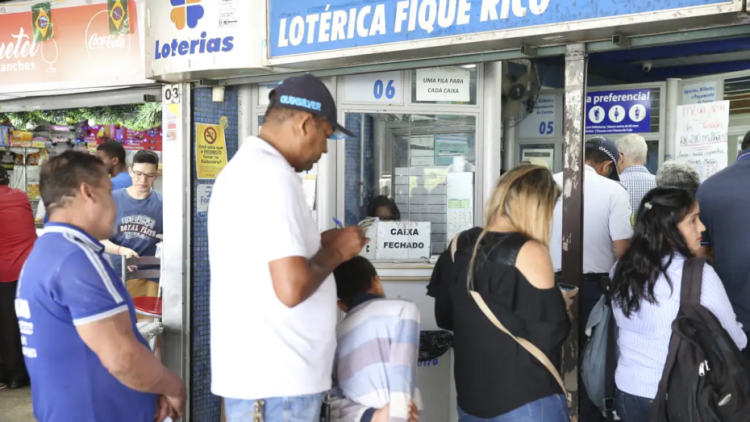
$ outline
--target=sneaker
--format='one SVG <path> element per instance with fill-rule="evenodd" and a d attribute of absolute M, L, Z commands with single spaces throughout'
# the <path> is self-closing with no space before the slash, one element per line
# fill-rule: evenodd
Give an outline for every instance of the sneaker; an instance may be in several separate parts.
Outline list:
<path fill-rule="evenodd" d="M 1 382 L 0 383 L 0 390 L 6 389 L 7 387 L 7 385 Z"/>

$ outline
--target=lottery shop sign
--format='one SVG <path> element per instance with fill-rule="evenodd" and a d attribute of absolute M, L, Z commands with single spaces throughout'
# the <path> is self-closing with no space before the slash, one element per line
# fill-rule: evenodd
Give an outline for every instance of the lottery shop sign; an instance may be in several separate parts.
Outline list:
<path fill-rule="evenodd" d="M 149 83 L 144 77 L 140 28 L 138 24 L 138 11 L 134 0 L 128 0 L 129 32 L 111 33 L 107 1 L 95 0 L 93 5 L 82 2 L 53 3 L 52 13 L 54 24 L 54 38 L 44 42 L 34 42 L 31 3 L 3 7 L 6 13 L 0 13 L 0 94 L 4 93 L 117 86 Z"/>

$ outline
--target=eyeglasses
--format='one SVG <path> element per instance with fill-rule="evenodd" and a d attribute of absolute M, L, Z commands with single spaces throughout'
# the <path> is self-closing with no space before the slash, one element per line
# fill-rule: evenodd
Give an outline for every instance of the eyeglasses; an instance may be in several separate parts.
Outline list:
<path fill-rule="evenodd" d="M 156 178 L 158 174 L 145 173 L 137 171 L 133 171 L 133 175 L 134 175 L 136 179 L 144 178 L 148 180 L 152 180 Z"/>

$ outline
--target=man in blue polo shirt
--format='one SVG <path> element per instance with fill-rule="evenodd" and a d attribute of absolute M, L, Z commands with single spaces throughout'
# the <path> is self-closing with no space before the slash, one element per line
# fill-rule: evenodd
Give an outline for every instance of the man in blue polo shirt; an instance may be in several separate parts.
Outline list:
<path fill-rule="evenodd" d="M 707 255 L 713 255 L 714 267 L 722 281 L 732 304 L 738 321 L 743 324 L 744 329 L 750 336 L 750 262 L 747 245 L 750 240 L 750 219 L 747 214 L 750 209 L 750 131 L 744 137 L 741 146 L 742 150 L 735 163 L 707 179 L 698 189 L 697 194 L 700 206 L 700 218 L 706 228 L 701 241 Z M 743 351 L 750 358 L 750 346 Z"/>
<path fill-rule="evenodd" d="M 22 350 L 32 383 L 32 397 L 35 417 L 40 422 L 145 422 L 162 421 L 168 416 L 179 417 L 183 414 L 186 395 L 181 379 L 158 361 L 136 328 L 134 306 L 128 292 L 102 254 L 103 246 L 97 239 L 105 239 L 112 233 L 116 212 L 111 192 L 112 184 L 101 161 L 92 155 L 70 151 L 52 159 L 42 167 L 40 185 L 41 195 L 50 213 L 50 222 L 30 253 L 20 277 L 15 304 L 21 335 Z"/>

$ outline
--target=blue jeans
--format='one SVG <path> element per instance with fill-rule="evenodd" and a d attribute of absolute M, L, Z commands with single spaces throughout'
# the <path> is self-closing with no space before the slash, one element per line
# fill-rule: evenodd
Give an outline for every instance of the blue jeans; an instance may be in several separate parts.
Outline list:
<path fill-rule="evenodd" d="M 481 418 L 470 415 L 465 412 L 459 407 L 458 410 L 459 422 L 570 422 L 570 416 L 567 401 L 564 395 L 560 394 L 546 397 L 529 403 L 507 413 L 488 419 Z"/>
<path fill-rule="evenodd" d="M 265 404 L 264 418 L 265 422 L 319 422 L 323 396 L 321 393 L 311 395 L 290 397 L 281 397 L 262 399 Z M 253 422 L 255 400 L 246 400 L 225 398 L 225 413 L 227 422 Z"/>
<path fill-rule="evenodd" d="M 648 422 L 650 418 L 653 400 L 625 393 L 618 389 L 616 392 L 616 396 L 615 405 L 617 414 L 622 422 Z"/>

